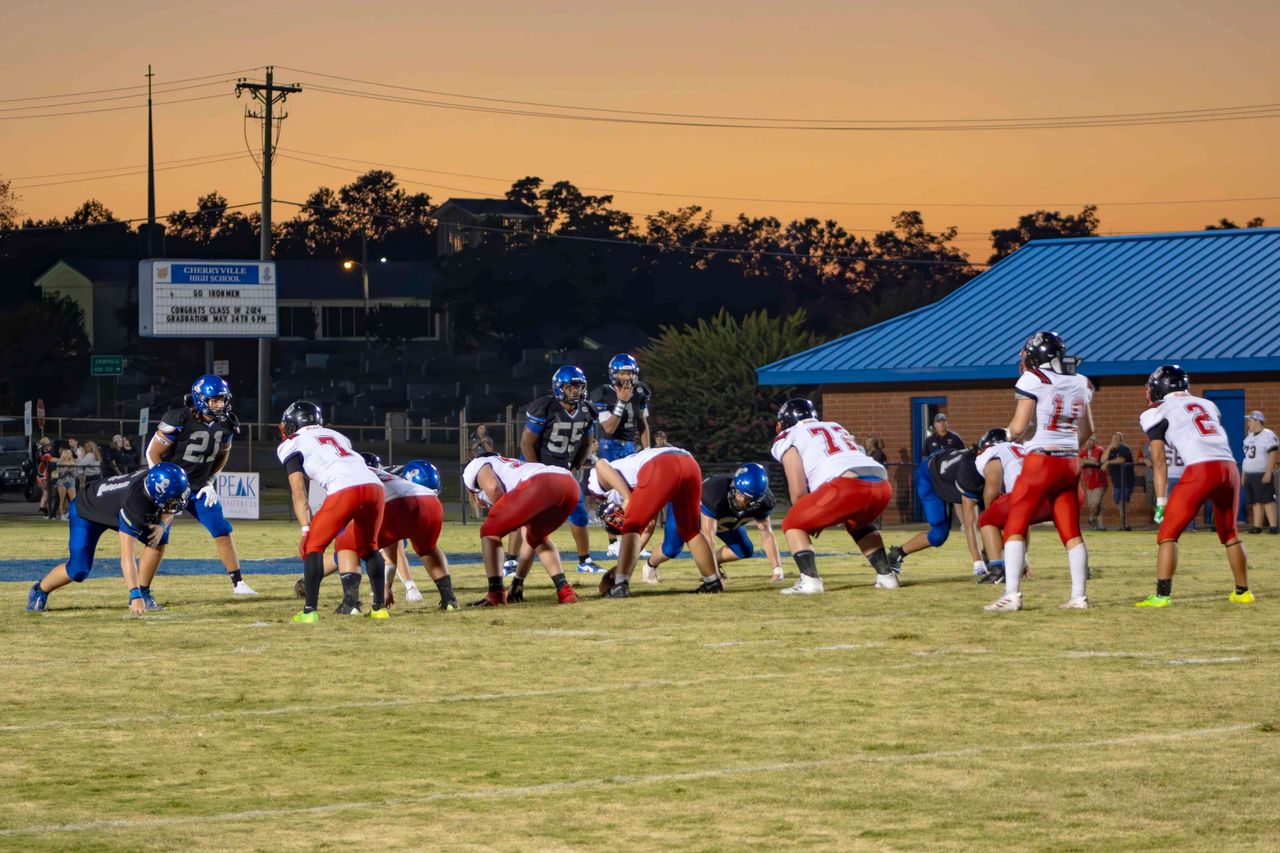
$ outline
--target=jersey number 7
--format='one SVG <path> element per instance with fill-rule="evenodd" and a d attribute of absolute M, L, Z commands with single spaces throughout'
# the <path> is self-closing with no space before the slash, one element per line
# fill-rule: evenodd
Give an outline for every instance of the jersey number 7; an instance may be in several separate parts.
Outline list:
<path fill-rule="evenodd" d="M 820 435 L 824 438 L 826 445 L 826 455 L 831 456 L 841 452 L 843 448 L 837 445 L 835 438 L 840 440 L 849 451 L 859 451 L 856 442 L 842 427 L 837 426 L 832 429 L 822 426 L 808 428 L 809 434 L 816 436 Z M 832 432 L 836 432 L 833 438 Z"/>
<path fill-rule="evenodd" d="M 335 451 L 339 457 L 346 457 L 354 455 L 350 451 L 346 450 L 333 436 L 319 436 L 316 440 L 321 444 L 331 447 Z"/>

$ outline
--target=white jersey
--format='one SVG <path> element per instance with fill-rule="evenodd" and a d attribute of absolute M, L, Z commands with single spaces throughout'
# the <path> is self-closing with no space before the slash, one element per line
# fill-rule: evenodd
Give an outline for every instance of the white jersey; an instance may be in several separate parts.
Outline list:
<path fill-rule="evenodd" d="M 1078 420 L 1083 417 L 1093 395 L 1093 386 L 1086 376 L 1077 374 L 1067 375 L 1044 369 L 1034 368 L 1022 373 L 1015 386 L 1015 394 L 1035 400 L 1035 435 L 1023 445 L 1027 451 L 1038 450 L 1077 453 L 1079 449 Z"/>
<path fill-rule="evenodd" d="M 812 419 L 800 422 L 776 436 L 771 449 L 772 456 L 780 463 L 786 451 L 793 447 L 799 452 L 810 492 L 853 468 L 863 474 L 887 479 L 885 468 L 864 453 L 844 427 L 837 423 Z"/>
<path fill-rule="evenodd" d="M 1242 463 L 1242 469 L 1244 473 L 1264 473 L 1268 470 L 1270 459 L 1269 454 L 1279 446 L 1276 433 L 1265 427 L 1257 433 L 1246 433 L 1244 440 L 1244 455 Z"/>
<path fill-rule="evenodd" d="M 670 445 L 645 449 L 626 457 L 609 462 L 630 488 L 634 488 L 638 481 L 640 470 L 651 461 L 659 456 L 671 453 L 690 455 L 686 450 Z M 587 489 L 594 496 L 621 503 L 621 497 L 616 492 L 606 489 L 600 482 L 597 472 L 593 466 L 588 476 Z"/>
<path fill-rule="evenodd" d="M 1184 392 L 1170 394 L 1157 405 L 1147 409 L 1140 415 L 1140 424 L 1150 439 L 1164 441 L 1176 448 L 1175 452 L 1186 466 L 1208 461 L 1220 460 L 1234 462 L 1226 433 L 1221 423 L 1220 412 L 1213 402 Z"/>
<path fill-rule="evenodd" d="M 1021 473 L 1025 452 L 1021 445 L 1011 442 L 1000 442 L 989 447 L 979 453 L 975 460 L 977 471 L 985 477 L 985 469 L 987 464 L 994 459 L 998 459 L 1002 466 L 1002 487 L 1004 493 L 1011 493 L 1018 477 Z"/>
<path fill-rule="evenodd" d="M 371 469 L 381 482 L 384 490 L 385 499 L 388 503 L 396 499 L 409 497 L 436 496 L 436 491 L 385 471 Z"/>
<path fill-rule="evenodd" d="M 488 465 L 498 478 L 505 492 L 511 492 L 522 482 L 536 476 L 559 475 L 576 480 L 567 469 L 534 462 L 527 462 L 500 456 L 485 456 L 472 459 L 465 468 L 462 476 L 464 487 L 477 495 L 482 502 L 488 503 L 487 497 L 477 485 L 477 478 L 481 469 Z"/>
<path fill-rule="evenodd" d="M 300 460 L 303 471 L 310 480 L 318 484 L 328 494 L 359 485 L 378 485 L 378 478 L 353 449 L 351 443 L 344 435 L 326 427 L 311 425 L 286 438 L 277 448 L 278 459 L 287 466 L 292 458 L 296 457 Z"/>

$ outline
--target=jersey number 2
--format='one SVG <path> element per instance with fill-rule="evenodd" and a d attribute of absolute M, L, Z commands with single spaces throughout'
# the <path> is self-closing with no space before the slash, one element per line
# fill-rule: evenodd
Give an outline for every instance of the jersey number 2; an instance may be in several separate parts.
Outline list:
<path fill-rule="evenodd" d="M 1193 415 L 1193 421 L 1197 429 L 1201 434 L 1206 436 L 1219 434 L 1217 428 L 1213 422 L 1212 415 L 1202 406 L 1196 403 L 1190 403 L 1185 406 L 1186 411 Z"/>
<path fill-rule="evenodd" d="M 333 436 L 320 436 L 316 438 L 319 444 L 331 447 L 335 451 L 339 457 L 346 457 L 354 455 L 340 445 L 338 441 Z"/>

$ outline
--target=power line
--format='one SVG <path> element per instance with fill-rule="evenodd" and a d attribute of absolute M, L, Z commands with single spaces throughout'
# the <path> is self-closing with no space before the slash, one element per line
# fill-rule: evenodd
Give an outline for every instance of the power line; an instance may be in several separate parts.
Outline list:
<path fill-rule="evenodd" d="M 145 109 L 147 104 L 142 104 L 61 112 L 6 116 L 0 116 L 0 121 L 5 121 L 70 116 L 138 109 Z M 154 103 L 154 106 L 161 106 L 207 100 L 226 97 L 222 94 L 209 95 L 179 99 Z"/>
<path fill-rule="evenodd" d="M 44 187 L 71 184 L 141 175 L 147 173 L 146 168 L 91 177 L 83 177 L 14 186 L 13 190 L 26 190 Z M 243 154 L 237 152 L 232 155 L 206 161 L 156 167 L 155 172 L 167 171 L 211 165 L 239 160 L 243 158 Z"/>
<path fill-rule="evenodd" d="M 532 107 L 641 116 L 721 121 L 820 124 L 955 124 L 1053 122 L 1099 120 L 1120 120 L 1214 114 L 1226 112 L 1273 111 L 1280 107 L 1280 103 L 1254 104 L 1159 111 L 1039 116 L 959 118 L 846 119 L 781 117 L 686 113 L 626 109 L 511 99 L 475 95 L 386 83 L 284 66 L 279 67 L 299 73 L 364 85 L 450 98 Z"/>
<path fill-rule="evenodd" d="M 59 108 L 72 106 L 125 100 L 146 97 L 145 91 L 126 95 L 122 95 L 73 101 L 66 101 L 54 104 L 44 104 L 28 106 L 0 108 L 0 113 L 20 112 L 41 109 Z M 219 85 L 230 82 L 234 82 L 234 78 L 224 79 L 182 86 L 174 86 L 163 89 L 157 89 L 153 94 L 162 95 Z"/>
<path fill-rule="evenodd" d="M 23 101 L 42 100 L 54 100 L 69 97 L 127 91 L 135 89 L 147 89 L 147 83 L 128 86 L 45 95 L 0 99 L 0 103 L 11 103 Z M 163 85 L 172 85 L 210 79 L 216 77 L 227 77 L 259 70 L 262 66 L 252 68 L 233 70 L 207 75 L 185 78 L 169 81 Z"/>
<path fill-rule="evenodd" d="M 335 87 L 313 81 L 304 81 L 313 91 L 353 98 L 433 108 L 513 116 L 615 124 L 702 128 L 837 132 L 937 132 L 1060 129 L 1141 126 L 1248 120 L 1263 118 L 1280 118 L 1280 109 L 1268 107 L 1247 108 L 1236 112 L 1192 115 L 1171 115 L 1162 117 L 1085 120 L 1024 121 L 1015 125 L 991 122 L 960 124 L 935 123 L 931 124 L 765 124 L 761 123 L 638 118 L 601 114 L 573 114 L 428 100 L 398 95 Z"/>
<path fill-rule="evenodd" d="M 797 199 L 727 196 L 707 194 L 582 185 L 580 189 L 606 193 L 645 195 L 660 197 L 760 203 L 767 203 L 818 206 L 889 207 L 908 209 L 930 207 L 1023 207 L 1027 208 L 1068 207 L 1089 205 L 1104 206 L 1150 206 L 1270 201 L 1280 200 L 1280 196 L 1157 200 L 1022 202 L 901 202 Z M 510 182 L 515 179 L 435 170 L 304 151 L 281 147 L 281 151 L 375 166 L 498 181 Z M 450 187 L 443 188 L 469 192 L 487 192 L 482 190 Z"/>
<path fill-rule="evenodd" d="M 106 167 L 84 170 L 54 173 L 50 173 L 11 177 L 10 180 L 17 181 L 91 174 L 106 172 L 114 172 L 127 169 L 136 169 L 145 168 L 145 164 L 128 164 L 112 167 Z M 156 165 L 165 165 L 179 163 L 184 163 L 218 157 L 238 155 L 238 151 L 207 154 L 170 160 L 156 161 Z"/>

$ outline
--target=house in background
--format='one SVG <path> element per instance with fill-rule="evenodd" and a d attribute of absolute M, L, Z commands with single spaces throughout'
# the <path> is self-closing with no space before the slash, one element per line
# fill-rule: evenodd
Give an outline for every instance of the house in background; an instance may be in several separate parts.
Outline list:
<path fill-rule="evenodd" d="M 1104 446 L 1116 430 L 1136 452 L 1145 439 L 1137 420 L 1145 407 L 1144 380 L 1161 363 L 1178 362 L 1190 373 L 1193 391 L 1216 402 L 1238 461 L 1241 455 L 1246 413 L 1255 409 L 1280 419 L 1280 228 L 1033 241 L 941 301 L 757 369 L 760 385 L 819 385 L 822 416 L 839 422 L 862 439 L 873 434 L 882 438 L 894 471 L 895 502 L 886 515 L 888 521 L 910 520 L 910 464 L 919 459 L 935 413 L 947 412 L 950 428 L 972 443 L 989 428 L 1006 426 L 1013 414 L 1019 352 L 1027 336 L 1041 329 L 1059 332 L 1097 389 L 1092 406 L 1097 440 Z M 1131 506 L 1141 515 L 1147 505 L 1140 495 Z"/>
<path fill-rule="evenodd" d="M 437 221 L 437 256 L 442 257 L 480 246 L 489 238 L 505 236 L 500 232 L 531 230 L 541 217 L 537 210 L 525 204 L 503 198 L 481 198 L 477 199 L 449 198 L 432 213 Z"/>

